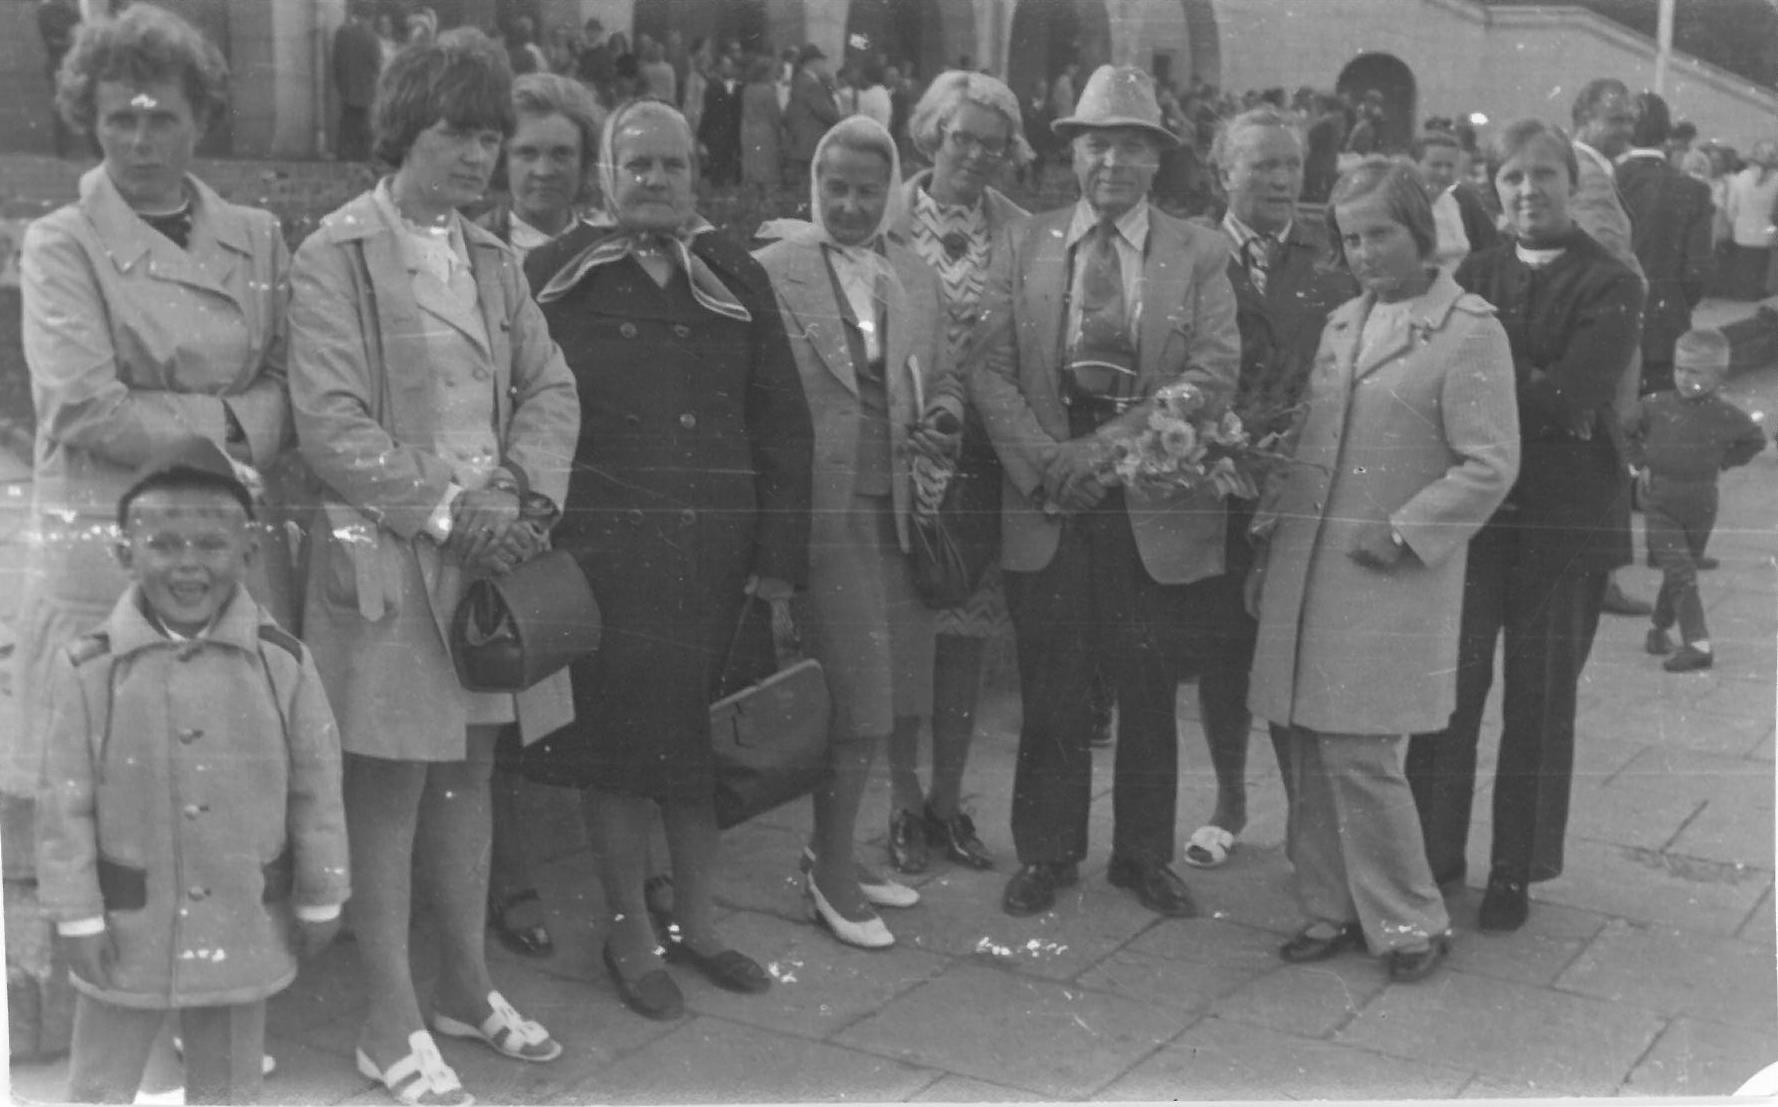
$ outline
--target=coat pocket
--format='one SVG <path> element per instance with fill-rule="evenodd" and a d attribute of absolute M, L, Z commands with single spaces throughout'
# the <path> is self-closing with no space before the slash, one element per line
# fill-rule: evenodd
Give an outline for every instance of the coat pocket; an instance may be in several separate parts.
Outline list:
<path fill-rule="evenodd" d="M 102 901 L 107 912 L 127 912 L 144 910 L 147 905 L 147 874 L 144 868 L 126 865 L 101 857 L 97 861 L 97 875 Z"/>

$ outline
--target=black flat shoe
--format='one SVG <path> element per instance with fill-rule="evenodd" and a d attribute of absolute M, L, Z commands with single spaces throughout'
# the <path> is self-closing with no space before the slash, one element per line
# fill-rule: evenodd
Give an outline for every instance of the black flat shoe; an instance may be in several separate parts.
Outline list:
<path fill-rule="evenodd" d="M 971 817 L 959 810 L 947 820 L 936 815 L 928 804 L 924 811 L 923 818 L 926 842 L 929 846 L 943 849 L 950 861 L 980 870 L 994 869 L 994 859 L 977 835 Z"/>
<path fill-rule="evenodd" d="M 646 879 L 643 890 L 645 907 L 657 942 L 663 947 L 670 949 L 677 940 L 677 925 L 673 914 L 674 902 L 673 898 L 674 884 L 671 875 L 657 874 Z"/>
<path fill-rule="evenodd" d="M 735 950 L 729 949 L 708 957 L 703 956 L 684 943 L 676 941 L 666 947 L 665 959 L 670 963 L 687 965 L 697 970 L 715 985 L 728 991 L 745 994 L 765 993 L 771 986 L 772 978 L 757 962 Z"/>
<path fill-rule="evenodd" d="M 513 907 L 525 903 L 541 901 L 536 889 L 526 889 L 509 895 L 501 904 L 490 903 L 487 924 L 501 943 L 514 953 L 532 957 L 547 957 L 554 953 L 553 941 L 547 928 L 541 923 L 529 926 L 512 926 L 507 919 L 507 914 Z"/>
<path fill-rule="evenodd" d="M 1343 925 L 1333 936 L 1323 937 L 1313 935 L 1306 930 L 1297 935 L 1280 947 L 1279 954 L 1284 961 L 1291 963 L 1305 963 L 1326 960 L 1348 950 L 1364 950 L 1367 946 L 1360 925 L 1354 921 Z"/>
<path fill-rule="evenodd" d="M 632 983 L 622 976 L 608 943 L 602 948 L 602 960 L 623 1002 L 635 1012 L 648 1018 L 660 1021 L 670 1021 L 680 1018 L 684 1013 L 683 995 L 671 976 L 663 968 L 652 969 Z"/>
<path fill-rule="evenodd" d="M 1003 894 L 1003 909 L 1008 915 L 1027 916 L 1040 913 L 1053 907 L 1057 889 L 1075 884 L 1078 880 L 1078 866 L 1072 862 L 1043 862 L 1023 865 L 1008 883 Z"/>
<path fill-rule="evenodd" d="M 1162 915 L 1180 918 L 1195 917 L 1199 912 L 1183 880 L 1166 865 L 1159 862 L 1114 856 L 1110 860 L 1107 877 L 1111 885 L 1133 891 L 1142 904 Z"/>
<path fill-rule="evenodd" d="M 1528 918 L 1529 908 L 1527 882 L 1495 874 L 1490 877 L 1479 911 L 1478 923 L 1479 929 L 1494 931 L 1512 931 L 1521 928 Z"/>
<path fill-rule="evenodd" d="M 1419 981 L 1431 974 L 1449 956 L 1450 942 L 1448 935 L 1440 935 L 1432 938 L 1427 949 L 1414 951 L 1394 950 L 1388 956 L 1388 974 L 1391 981 L 1404 983 Z"/>
<path fill-rule="evenodd" d="M 928 845 L 919 816 L 912 811 L 902 809 L 894 812 L 890 818 L 888 842 L 888 852 L 891 863 L 896 870 L 905 874 L 918 874 L 927 870 L 929 863 Z"/>

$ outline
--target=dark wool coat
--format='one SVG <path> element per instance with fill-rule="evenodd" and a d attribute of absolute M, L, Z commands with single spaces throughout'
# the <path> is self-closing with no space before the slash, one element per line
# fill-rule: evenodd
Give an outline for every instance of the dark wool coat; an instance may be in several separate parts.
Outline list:
<path fill-rule="evenodd" d="M 1631 562 L 1629 483 L 1622 433 L 1612 409 L 1624 368 L 1637 345 L 1644 294 L 1640 277 L 1576 227 L 1562 240 L 1563 254 L 1544 268 L 1534 269 L 1518 259 L 1512 239 L 1465 259 L 1456 272 L 1457 284 L 1494 304 L 1512 347 L 1523 448 L 1518 480 L 1492 524 L 1528 531 L 1525 549 L 1533 571 L 1562 575 L 1612 569 Z"/>
<path fill-rule="evenodd" d="M 1649 284 L 1643 319 L 1642 351 L 1645 362 L 1671 364 L 1677 338 L 1691 327 L 1692 311 L 1702 297 L 1705 284 L 1715 268 L 1711 230 L 1714 210 L 1708 186 L 1671 167 L 1663 159 L 1634 155 L 1617 166 L 1617 184 L 1632 222 L 1632 246 Z"/>
<path fill-rule="evenodd" d="M 812 444 L 810 415 L 776 301 L 763 268 L 742 249 L 709 232 L 692 246 L 750 311 L 750 324 L 722 317 L 698 305 L 682 272 L 662 289 L 630 258 L 596 268 L 543 311 L 579 385 L 582 424 L 564 511 L 552 541 L 577 556 L 602 609 L 603 641 L 597 654 L 574 664 L 575 722 L 526 751 L 526 770 L 542 779 L 655 798 L 707 799 L 711 794 L 708 704 L 741 607 L 748 575 L 782 579 L 800 587 L 807 576 Z M 536 289 L 609 229 L 583 225 L 531 253 L 526 265 Z"/>

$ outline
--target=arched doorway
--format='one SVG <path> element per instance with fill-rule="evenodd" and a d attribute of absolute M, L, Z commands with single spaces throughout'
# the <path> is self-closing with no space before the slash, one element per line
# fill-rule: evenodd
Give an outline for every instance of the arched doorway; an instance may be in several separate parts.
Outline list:
<path fill-rule="evenodd" d="M 1050 81 L 1071 61 L 1080 64 L 1075 84 L 1076 96 L 1094 70 L 1111 59 L 1111 29 L 1104 0 L 1019 0 L 1013 12 L 1005 80 L 1018 96 L 1025 97 L 1038 80 Z"/>
<path fill-rule="evenodd" d="M 911 61 L 919 73 L 929 76 L 953 64 L 956 58 L 946 56 L 947 44 L 938 0 L 852 0 L 848 11 L 846 37 L 848 57 L 880 57 L 889 64 L 905 67 Z"/>
<path fill-rule="evenodd" d="M 1410 68 L 1393 54 L 1372 53 L 1359 55 L 1344 67 L 1336 83 L 1336 92 L 1355 102 L 1371 91 L 1379 92 L 1383 101 L 1384 118 L 1381 127 L 1381 145 L 1385 152 L 1403 151 L 1409 146 L 1415 132 L 1416 81 Z"/>

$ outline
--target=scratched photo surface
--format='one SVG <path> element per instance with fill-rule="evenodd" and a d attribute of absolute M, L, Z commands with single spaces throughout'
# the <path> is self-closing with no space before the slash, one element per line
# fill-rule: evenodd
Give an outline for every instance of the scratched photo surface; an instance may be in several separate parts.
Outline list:
<path fill-rule="evenodd" d="M 0 788 L 10 1092 L 15 1101 L 574 1104 L 1515 1099 L 1778 1095 L 1773 796 L 1778 662 L 1778 448 L 1778 2 L 1726 0 L 25 0 L 0 6 Z"/>

